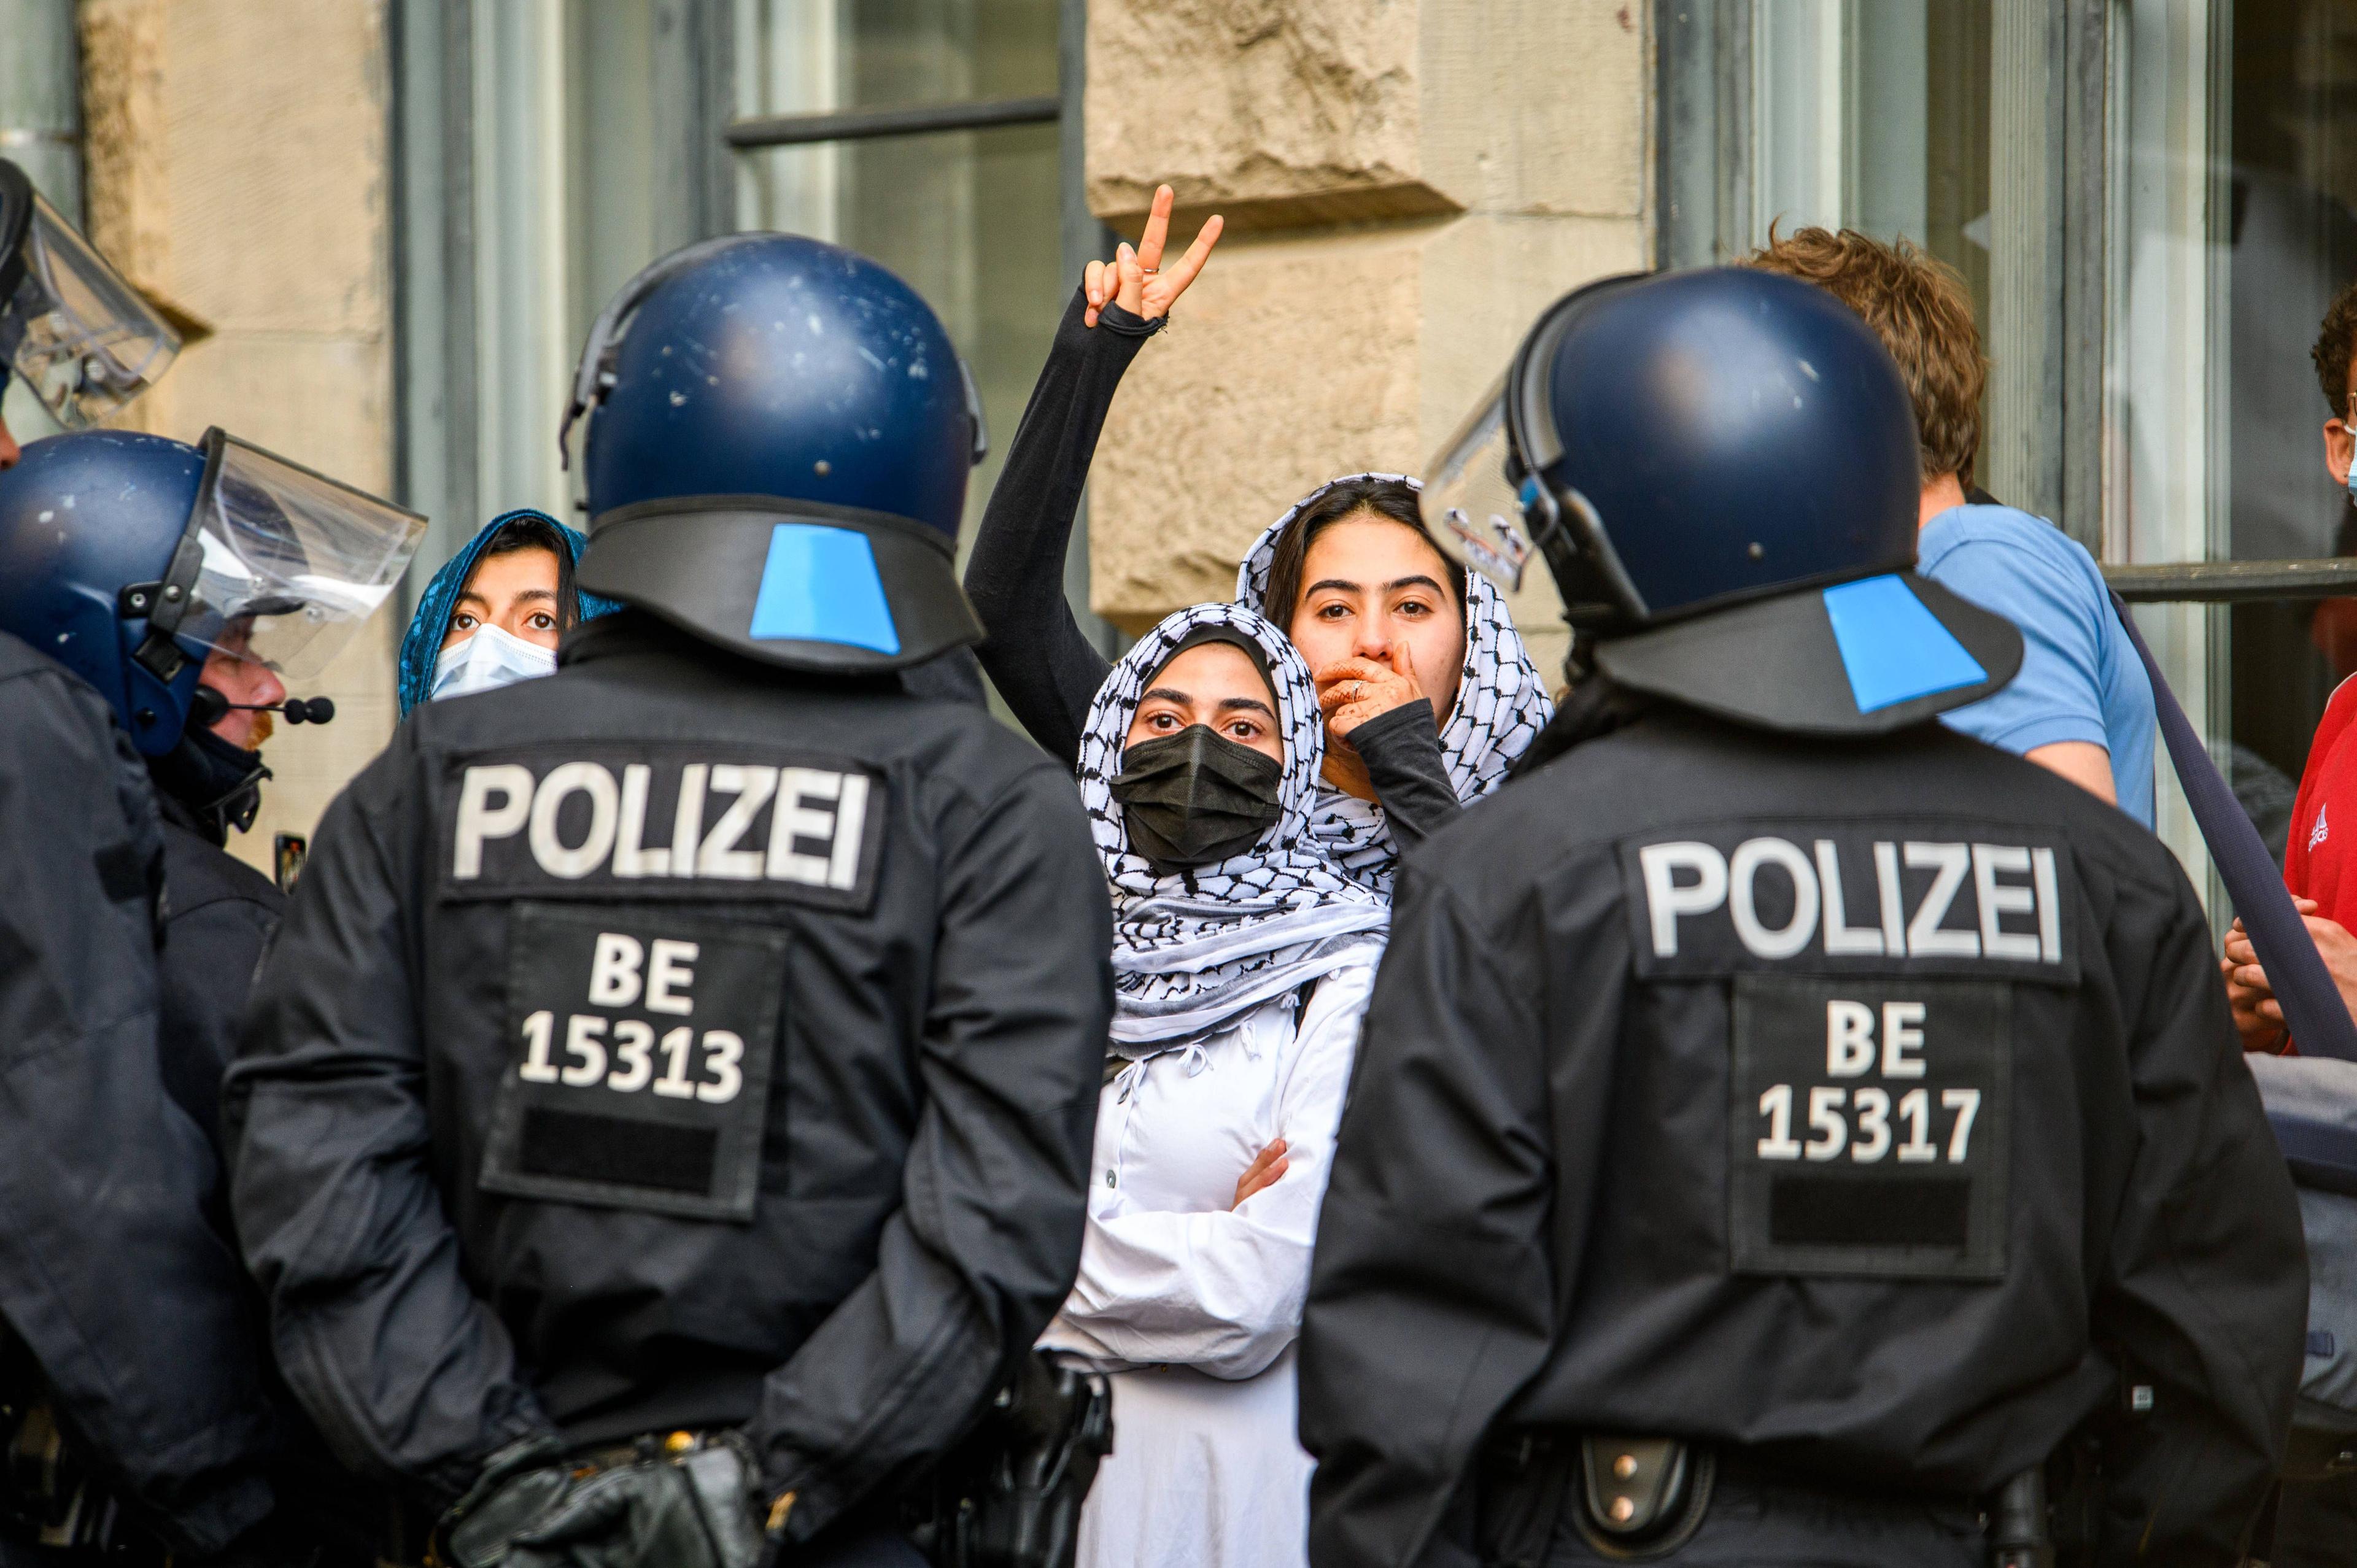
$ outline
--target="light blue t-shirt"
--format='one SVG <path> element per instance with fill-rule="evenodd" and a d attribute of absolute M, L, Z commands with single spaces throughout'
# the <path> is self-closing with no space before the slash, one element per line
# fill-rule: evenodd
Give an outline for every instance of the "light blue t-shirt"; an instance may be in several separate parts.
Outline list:
<path fill-rule="evenodd" d="M 2149 681 L 2112 607 L 2098 564 L 2083 546 L 2044 521 L 2008 507 L 1967 505 L 1941 513 L 1921 530 L 1918 571 L 1960 596 L 2012 621 L 2022 632 L 2026 650 L 2018 675 L 1996 694 L 1941 715 L 1949 726 L 2017 756 L 2058 741 L 2085 741 L 2108 749 L 2119 808 L 2149 829 L 2154 820 L 2155 703 Z"/>

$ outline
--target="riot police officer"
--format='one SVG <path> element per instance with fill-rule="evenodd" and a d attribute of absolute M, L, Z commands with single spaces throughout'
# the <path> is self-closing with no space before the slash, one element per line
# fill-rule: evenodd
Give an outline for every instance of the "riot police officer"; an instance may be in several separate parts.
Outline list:
<path fill-rule="evenodd" d="M 13 1354 L 0 1381 L 14 1447 L 49 1457 L 15 1465 L 0 1490 L 19 1538 L 134 1552 L 217 1548 L 222 1525 L 142 1481 L 140 1464 L 182 1466 L 193 1498 L 234 1483 L 241 1515 L 281 1502 L 270 1540 L 285 1541 L 293 1512 L 324 1501 L 301 1477 L 300 1417 L 272 1407 L 259 1305 L 234 1256 L 217 1147 L 219 1088 L 257 961 L 281 906 L 275 887 L 221 847 L 229 824 L 250 820 L 264 769 L 252 748 L 257 711 L 285 702 L 281 673 L 317 668 L 398 578 L 422 521 L 212 431 L 201 447 L 132 433 L 82 432 L 34 442 L 0 478 L 0 619 L 26 690 L 59 689 L 97 719 L 123 777 L 113 793 L 93 798 L 55 781 L 9 793 L 8 837 L 78 842 L 77 825 L 94 800 L 121 799 L 153 857 L 108 847 L 96 862 L 100 890 L 118 901 L 141 897 L 144 953 L 110 956 L 110 990 L 147 995 L 146 1036 L 119 1061 L 60 1051 L 57 1065 L 82 1096 L 112 1095 L 91 1121 L 54 1124 L 50 1107 L 19 1099 L 25 1149 L 59 1132 L 70 1140 L 9 1208 L 53 1235 L 38 1267 L 6 1271 Z M 130 1159 L 159 1162 L 150 1179 L 173 1195 L 180 1256 L 151 1262 L 84 1229 L 111 1207 L 93 1198 Z M 86 880 L 55 869 L 18 879 L 50 948 L 78 948 L 81 927 L 47 903 L 74 897 Z M 118 1429 L 103 1412 L 124 1393 L 91 1382 L 90 1358 L 160 1410 L 188 1409 L 185 1421 L 139 1420 Z M 11 764 L 34 774 L 51 765 L 48 751 L 12 725 Z M 225 1402 L 209 1446 L 175 1455 L 211 1402 Z M 73 1282 L 45 1308 L 33 1282 L 46 1273 Z M 327 1520 L 355 1512 L 350 1486 L 339 1486 Z M 250 1531 L 241 1548 L 251 1562 L 271 1559 Z M 319 1533 L 306 1526 L 305 1562 Z"/>
<path fill-rule="evenodd" d="M 0 1561 L 72 1561 L 276 1560 L 286 1540 L 270 1510 L 290 1436 L 271 1399 L 257 1304 L 229 1241 L 218 1158 L 207 1141 L 227 1048 L 274 892 L 184 829 L 231 796 L 191 766 L 189 708 L 205 695 L 226 703 L 274 679 L 249 653 L 266 622 L 289 616 L 317 634 L 354 615 L 328 562 L 306 583 L 286 580 L 302 532 L 246 497 L 242 462 L 210 470 L 195 448 L 137 435 L 77 434 L 34 444 L 28 463 L 1 430 L 0 574 L 0 858 L 6 862 L 0 1014 L 10 1043 L 0 1050 L 0 1145 L 8 1151 L 0 1242 Z M 162 373 L 180 346 L 173 329 L 36 193 L 15 166 L 0 160 L 0 359 L 70 431 L 118 411 Z"/>
<path fill-rule="evenodd" d="M 445 1563 L 742 1563 L 762 1546 L 884 1563 L 910 1555 L 885 1527 L 889 1492 L 966 1429 L 1058 1305 L 1078 1262 L 1087 1152 L 1111 1001 L 1107 897 L 1070 779 L 974 706 L 911 693 L 902 672 L 979 637 L 950 563 L 980 421 L 961 362 L 931 309 L 874 262 L 814 241 L 756 233 L 691 246 L 634 279 L 592 328 L 579 379 L 590 526 L 580 585 L 627 606 L 567 635 L 554 677 L 422 707 L 330 810 L 264 974 L 226 1095 L 239 1231 L 267 1293 L 287 1374 L 339 1454 L 451 1504 L 436 1549 Z"/>
<path fill-rule="evenodd" d="M 1524 340 L 1503 386 L 1431 472 L 1434 529 L 1509 579 L 1542 550 L 1579 638 L 1584 675 L 1524 776 L 1409 859 L 1327 1196 L 1301 1348 L 1301 1431 L 1315 1456 L 1312 1563 L 1663 1561 L 1746 1565 L 2030 1562 L 2050 1531 L 2035 1483 L 2068 1439 L 2096 1444 L 2102 1499 L 2079 1510 L 2095 1560 L 2230 1563 L 2265 1495 L 2300 1368 L 2306 1294 L 2298 1212 L 2213 978 L 2204 914 L 2168 851 L 2124 815 L 2043 771 L 1925 721 L 2010 679 L 2021 651 L 2013 628 L 1913 574 L 1917 450 L 1905 386 L 1871 333 L 1830 295 L 1781 276 L 1712 271 L 1600 283 L 1559 301 Z"/>
<path fill-rule="evenodd" d="M 153 919 L 163 848 L 146 774 L 102 695 L 13 635 L 0 637 L 0 869 L 1 898 L 0 1077 L 0 1417 L 12 1463 L 0 1481 L 0 1564 L 55 1562 L 38 1544 L 101 1548 L 145 1532 L 157 1562 L 167 1548 L 198 1555 L 221 1551 L 270 1511 L 271 1491 L 262 1468 L 271 1432 L 254 1320 L 231 1243 L 207 1220 L 216 1170 L 199 1129 L 171 1100 L 156 1069 L 158 1004 Z"/>
<path fill-rule="evenodd" d="M 198 446 L 138 433 L 83 432 L 36 441 L 0 479 L 0 628 L 48 652 L 105 697 L 152 779 L 163 823 L 165 889 L 159 910 L 167 1045 L 161 1064 L 177 1099 L 210 1136 L 217 1136 L 218 1092 L 260 953 L 284 907 L 278 888 L 224 848 L 229 832 L 252 823 L 268 772 L 258 752 L 277 714 L 297 723 L 333 718 L 328 699 L 289 699 L 285 681 L 318 671 L 402 572 L 424 521 L 372 497 L 299 469 L 215 429 Z M 345 560 L 357 545 L 369 560 Z"/>

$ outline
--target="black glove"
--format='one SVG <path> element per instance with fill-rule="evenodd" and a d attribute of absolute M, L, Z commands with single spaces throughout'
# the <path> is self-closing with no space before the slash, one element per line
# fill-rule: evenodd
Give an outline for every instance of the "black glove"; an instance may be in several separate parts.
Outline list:
<path fill-rule="evenodd" d="M 542 1434 L 522 1439 L 494 1453 L 467 1493 L 445 1514 L 433 1533 L 432 1559 L 457 1568 L 501 1563 L 510 1539 L 555 1504 L 573 1483 L 562 1445 L 553 1434 Z"/>
<path fill-rule="evenodd" d="M 442 1559 L 456 1568 L 751 1568 L 761 1552 L 762 1532 L 752 1453 L 742 1436 L 729 1432 L 677 1450 L 644 1440 L 637 1455 L 613 1463 L 570 1466 L 552 1442 L 537 1451 L 505 1450 L 444 1522 Z"/>

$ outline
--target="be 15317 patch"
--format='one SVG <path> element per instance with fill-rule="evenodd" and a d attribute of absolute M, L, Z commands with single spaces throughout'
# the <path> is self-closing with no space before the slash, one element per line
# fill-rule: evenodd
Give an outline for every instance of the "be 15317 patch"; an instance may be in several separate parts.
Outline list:
<path fill-rule="evenodd" d="M 753 1216 L 780 1012 L 787 940 L 783 931 L 644 907 L 583 911 L 526 903 L 515 907 L 511 926 L 509 1064 L 498 1094 L 479 1184 L 487 1191 L 518 1197 L 634 1208 L 690 1218 L 745 1221 Z"/>
<path fill-rule="evenodd" d="M 1752 972 L 1733 978 L 1730 1141 L 1730 1262 L 1736 1273 L 1965 1280 L 2002 1278 L 2007 1247 L 2012 984 L 1999 981 L 1914 980 L 1899 977 L 1799 978 Z"/>

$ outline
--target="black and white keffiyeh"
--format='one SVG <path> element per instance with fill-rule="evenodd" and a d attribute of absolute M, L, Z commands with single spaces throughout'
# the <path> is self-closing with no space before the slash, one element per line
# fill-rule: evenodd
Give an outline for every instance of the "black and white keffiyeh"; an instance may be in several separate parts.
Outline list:
<path fill-rule="evenodd" d="M 1460 801 L 1471 801 L 1501 787 L 1512 765 L 1553 717 L 1554 706 L 1497 587 L 1484 574 L 1469 570 L 1466 575 L 1466 649 L 1455 705 L 1438 737 L 1448 778 Z M 1397 852 L 1380 807 L 1320 782 L 1312 811 L 1311 833 L 1334 863 L 1355 879 L 1389 895 Z M 1371 479 L 1402 483 L 1420 493 L 1422 482 L 1412 476 L 1370 473 L 1339 477 L 1302 498 L 1259 537 L 1238 570 L 1237 602 L 1262 612 L 1278 541 L 1297 516 L 1338 485 Z"/>
<path fill-rule="evenodd" d="M 1389 920 L 1388 902 L 1333 866 L 1310 833 L 1310 812 L 1323 758 L 1322 721 L 1308 668 L 1287 639 L 1258 615 L 1238 605 L 1206 604 L 1175 613 L 1157 625 L 1117 662 L 1090 707 L 1076 776 L 1111 888 L 1115 927 L 1114 951 L 1117 1006 L 1112 1034 L 1115 1054 L 1135 1059 L 1232 1025 L 1251 1010 L 1347 964 L 1372 961 Z M 1279 818 L 1252 849 L 1189 873 L 1160 875 L 1129 848 L 1120 805 L 1110 791 L 1136 709 L 1154 676 L 1189 636 L 1204 627 L 1225 627 L 1251 639 L 1265 655 L 1286 749 Z"/>

